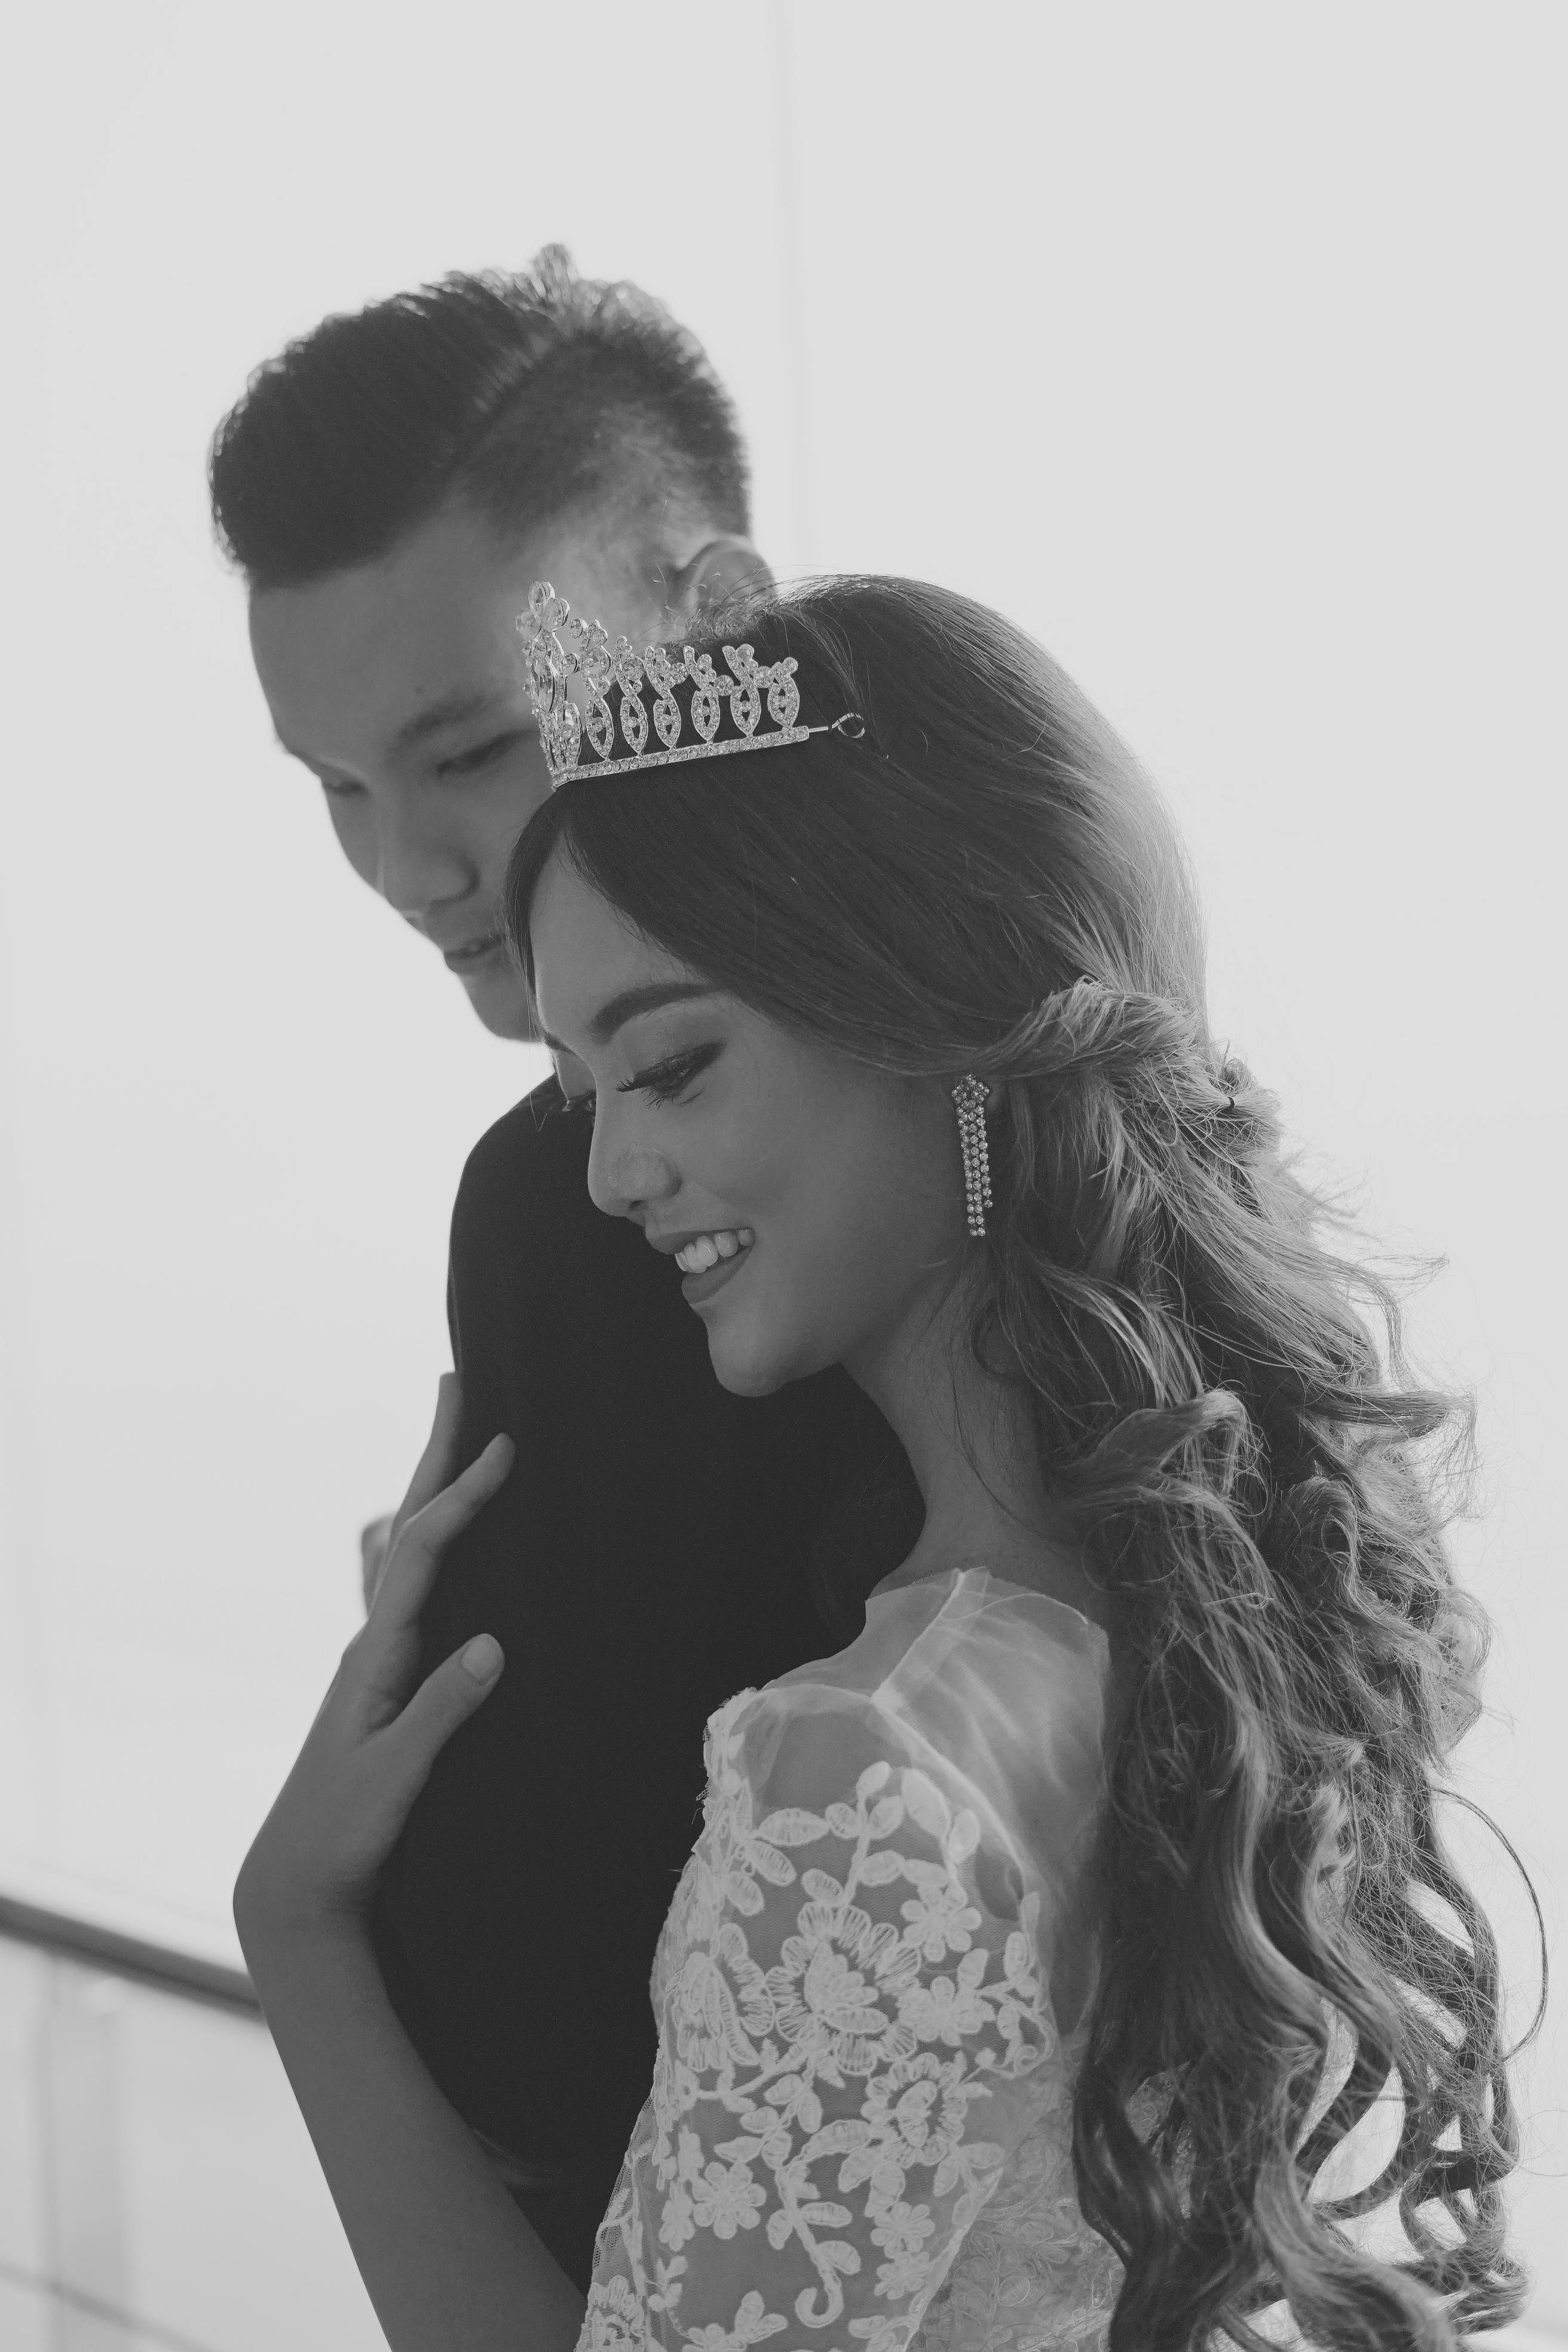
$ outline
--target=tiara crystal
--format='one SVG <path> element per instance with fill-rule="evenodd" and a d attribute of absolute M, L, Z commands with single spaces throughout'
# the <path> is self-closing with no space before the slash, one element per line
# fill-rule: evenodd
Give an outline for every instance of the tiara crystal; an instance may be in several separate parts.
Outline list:
<path fill-rule="evenodd" d="M 639 656 L 624 635 L 612 646 L 602 622 L 586 622 L 545 582 L 531 587 L 527 612 L 518 615 L 531 697 L 553 790 L 575 774 L 613 775 L 697 759 L 796 744 L 830 729 L 798 725 L 800 697 L 793 656 L 763 667 L 750 645 L 721 647 L 730 676 L 716 669 L 710 655 L 685 647 L 679 663 L 665 646 L 649 646 Z M 684 720 L 674 689 L 683 678 L 692 682 L 689 718 L 695 740 L 682 740 Z M 865 732 L 858 713 L 847 713 L 831 727 L 841 733 Z M 584 709 L 568 692 L 570 679 L 580 675 L 587 690 Z M 717 740 L 725 700 L 736 732 Z M 617 709 L 612 710 L 608 692 L 617 688 Z M 660 748 L 647 749 L 650 728 Z M 773 726 L 762 728 L 764 708 Z M 652 690 L 651 712 L 644 688 Z"/>

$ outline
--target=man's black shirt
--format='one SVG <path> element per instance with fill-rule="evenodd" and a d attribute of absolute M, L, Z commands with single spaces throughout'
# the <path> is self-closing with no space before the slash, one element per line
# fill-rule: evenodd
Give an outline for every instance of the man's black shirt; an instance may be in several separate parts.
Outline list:
<path fill-rule="evenodd" d="M 657 1937 L 700 1822 L 705 1719 L 734 1694 L 842 1646 L 858 1626 L 831 1623 L 806 1567 L 815 1543 L 874 1481 L 891 1497 L 880 1516 L 858 1513 L 859 1591 L 898 1564 L 919 1526 L 907 1468 L 883 1420 L 841 1371 L 826 1372 L 762 1401 L 731 1398 L 712 1375 L 703 1328 L 681 1298 L 679 1270 L 628 1222 L 598 1213 L 585 1190 L 590 1126 L 550 1082 L 489 1130 L 468 1160 L 452 1219 L 448 1316 L 463 1394 L 463 1462 L 505 1430 L 518 1447 L 509 1481 L 447 1556 L 425 1618 L 426 1670 L 481 1630 L 500 1640 L 507 1661 L 499 1686 L 439 1758 L 381 1883 L 375 1937 L 393 2000 L 427 2064 L 470 2126 L 525 2165 L 559 2173 L 555 2189 L 518 2195 L 546 2244 L 585 2292 L 595 2237 L 652 2077 L 656 2043 L 648 1980 Z"/>

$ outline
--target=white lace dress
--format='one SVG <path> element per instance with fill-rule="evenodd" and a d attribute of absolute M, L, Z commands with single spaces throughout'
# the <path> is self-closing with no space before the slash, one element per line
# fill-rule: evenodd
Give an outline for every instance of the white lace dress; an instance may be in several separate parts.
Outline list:
<path fill-rule="evenodd" d="M 1082 1870 L 1102 1796 L 1101 1748 L 1108 1670 L 1105 1636 L 1068 1607 L 977 1570 L 959 1570 L 873 1597 L 864 1633 L 843 1653 L 735 1697 L 709 1719 L 704 1824 L 675 1895 L 655 1957 L 651 1990 L 660 2036 L 654 2080 L 600 2231 L 580 2351 L 736 2352 L 763 2341 L 780 2352 L 1100 2352 L 1121 2273 L 1113 2255 L 1079 2215 L 1068 2149 L 1075 2039 L 1090 1964 Z"/>

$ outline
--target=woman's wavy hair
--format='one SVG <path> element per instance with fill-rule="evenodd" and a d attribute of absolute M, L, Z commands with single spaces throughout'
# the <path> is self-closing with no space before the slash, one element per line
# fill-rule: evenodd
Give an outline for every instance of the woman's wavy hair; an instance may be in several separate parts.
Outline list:
<path fill-rule="evenodd" d="M 659 946 L 779 1024 L 881 1071 L 945 1079 L 974 1070 L 1005 1090 L 992 1129 L 994 1190 L 972 1338 L 977 1358 L 1028 1397 L 1047 1490 L 1071 1511 L 1111 1607 L 1127 1705 L 1108 1759 L 1110 1800 L 1100 1854 L 1105 1937 L 1076 2095 L 1075 2151 L 1081 2210 L 1126 2266 L 1109 2339 L 1113 2352 L 1194 2352 L 1222 2329 L 1242 2347 L 1263 2342 L 1247 2317 L 1283 2297 L 1310 2341 L 1424 2352 L 1517 2315 L 1524 2282 L 1506 2246 L 1501 2182 L 1516 2162 L 1494 1936 L 1439 1835 L 1437 1776 L 1475 1715 L 1486 1621 L 1453 1579 L 1440 1534 L 1449 1472 L 1468 1461 L 1468 1409 L 1405 1382 L 1395 1294 L 1329 1245 L 1339 1221 L 1284 1156 L 1275 1104 L 1207 1029 L 1201 919 L 1183 851 L 1156 793 L 1110 729 L 1040 648 L 986 608 L 920 583 L 847 577 L 770 597 L 692 636 L 713 651 L 742 629 L 763 664 L 795 655 L 807 724 L 862 713 L 864 739 L 824 733 L 805 749 L 571 783 L 534 815 L 509 876 L 509 922 L 526 966 L 530 906 L 545 863 L 557 853 Z M 1398 2100 L 1398 2143 L 1373 2185 L 1337 2202 L 1311 2193 L 1327 2158 L 1375 2102 Z M 1397 2263 L 1375 2259 L 1341 2225 L 1396 2196 L 1406 2244 Z M 1159 2083 L 1158 2124 L 1135 2127 L 1134 2097 Z"/>

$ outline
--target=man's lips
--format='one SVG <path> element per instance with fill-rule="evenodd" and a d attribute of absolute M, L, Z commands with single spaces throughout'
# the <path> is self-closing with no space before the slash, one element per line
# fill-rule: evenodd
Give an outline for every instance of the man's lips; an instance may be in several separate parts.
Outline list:
<path fill-rule="evenodd" d="M 444 960 L 450 970 L 459 972 L 481 963 L 505 946 L 505 934 L 500 930 L 444 950 Z"/>

